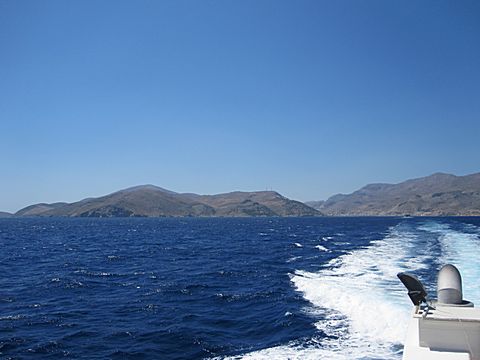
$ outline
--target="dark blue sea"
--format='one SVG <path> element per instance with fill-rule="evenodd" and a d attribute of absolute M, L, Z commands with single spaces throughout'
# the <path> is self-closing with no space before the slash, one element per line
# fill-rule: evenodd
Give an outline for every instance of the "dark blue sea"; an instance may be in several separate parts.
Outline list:
<path fill-rule="evenodd" d="M 7 359 L 356 359 L 400 359 L 410 307 L 408 295 L 396 277 L 398 271 L 411 271 L 418 275 L 435 298 L 436 271 L 447 261 L 457 265 L 462 273 L 465 298 L 480 304 L 480 218 L 289 218 L 73 219 L 55 218 L 20 219 L 0 219 L 0 357 Z"/>

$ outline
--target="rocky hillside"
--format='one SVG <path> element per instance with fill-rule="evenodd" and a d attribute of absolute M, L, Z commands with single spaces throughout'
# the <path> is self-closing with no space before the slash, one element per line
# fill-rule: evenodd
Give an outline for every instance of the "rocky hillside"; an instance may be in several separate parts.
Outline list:
<path fill-rule="evenodd" d="M 151 185 L 144 185 L 123 190 L 98 198 L 91 198 L 73 203 L 37 204 L 25 208 L 17 212 L 15 216 L 56 216 L 79 217 L 173 217 L 196 216 L 202 217 L 221 216 L 229 217 L 260 216 L 319 216 L 320 212 L 300 202 L 288 199 L 273 191 L 249 192 L 234 192 L 225 194 L 213 195 L 181 194 Z"/>
<path fill-rule="evenodd" d="M 53 203 L 51 204 L 42 203 L 33 205 L 24 208 L 15 213 L 15 216 L 36 216 L 41 214 L 61 207 L 66 205 L 68 203 Z"/>
<path fill-rule="evenodd" d="M 14 216 L 10 213 L 6 212 L 1 212 L 0 210 L 0 218 L 6 218 Z"/>
<path fill-rule="evenodd" d="M 314 202 L 306 203 L 327 215 L 359 215 L 372 216 L 384 215 L 388 216 L 397 215 L 428 216 L 453 216 L 457 215 L 472 216 L 480 215 L 480 173 L 464 176 L 458 176 L 441 173 L 437 173 L 427 177 L 409 180 L 398 184 L 370 184 L 351 194 L 347 195 L 340 194 L 331 197 L 325 202 Z"/>

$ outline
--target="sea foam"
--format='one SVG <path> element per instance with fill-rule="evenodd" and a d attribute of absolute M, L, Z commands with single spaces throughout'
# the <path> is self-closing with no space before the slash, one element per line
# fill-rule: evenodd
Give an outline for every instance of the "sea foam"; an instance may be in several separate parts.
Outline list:
<path fill-rule="evenodd" d="M 421 227 L 422 230 L 438 235 L 438 240 L 442 249 L 442 257 L 440 260 L 441 265 L 450 263 L 456 266 L 460 271 L 462 278 L 463 298 L 469 300 L 480 306 L 480 288 L 477 283 L 480 278 L 480 258 L 478 254 L 480 247 L 480 228 L 470 225 L 465 225 L 461 231 L 452 228 L 448 225 L 435 222 L 429 222 Z"/>
<path fill-rule="evenodd" d="M 323 319 L 316 322 L 315 326 L 327 336 L 312 339 L 308 345 L 295 343 L 266 349 L 246 354 L 235 358 L 251 359 L 400 359 L 411 306 L 405 290 L 395 275 L 401 271 L 413 271 L 425 268 L 426 264 L 432 257 L 428 252 L 421 255 L 415 254 L 415 249 L 418 233 L 407 227 L 398 226 L 391 228 L 385 239 L 373 241 L 365 248 L 356 250 L 332 260 L 319 272 L 296 271 L 291 277 L 292 285 L 312 304 L 305 311 Z"/>

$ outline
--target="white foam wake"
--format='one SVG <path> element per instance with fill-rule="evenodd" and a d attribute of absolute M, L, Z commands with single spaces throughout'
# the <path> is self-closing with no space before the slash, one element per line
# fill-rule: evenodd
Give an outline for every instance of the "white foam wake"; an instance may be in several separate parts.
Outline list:
<path fill-rule="evenodd" d="M 402 346 L 411 306 L 403 286 L 396 278 L 396 274 L 401 271 L 414 272 L 436 263 L 440 265 L 447 263 L 454 263 L 462 273 L 464 297 L 480 306 L 480 288 L 477 283 L 480 276 L 480 228 L 468 225 L 461 231 L 455 230 L 449 225 L 432 221 L 424 224 L 416 229 L 411 229 L 401 224 L 391 229 L 388 235 L 382 240 L 374 241 L 366 248 L 354 251 L 333 260 L 317 273 L 298 271 L 290 277 L 296 289 L 313 305 L 304 310 L 323 318 L 314 325 L 326 335 L 311 340 L 307 345 L 294 343 L 262 350 L 235 357 L 237 359 L 330 359 L 334 360 L 359 359 L 400 359 Z M 425 237 L 425 232 L 433 234 L 433 238 Z M 435 254 L 441 253 L 441 259 L 434 258 Z"/>
<path fill-rule="evenodd" d="M 412 256 L 411 250 L 415 245 L 416 234 L 393 227 L 388 236 L 382 240 L 374 241 L 367 248 L 355 251 L 332 261 L 325 270 L 315 273 L 297 272 L 292 280 L 298 290 L 304 293 L 305 298 L 315 306 L 316 311 L 323 313 L 327 320 L 317 322 L 317 327 L 328 335 L 337 335 L 338 337 L 323 342 L 322 347 L 324 351 L 328 350 L 330 354 L 322 354 L 325 359 L 334 355 L 340 358 L 351 359 L 367 358 L 396 359 L 400 357 L 399 352 L 404 338 L 410 306 L 403 287 L 396 277 L 398 271 L 414 271 L 424 267 L 430 255 Z"/>
<path fill-rule="evenodd" d="M 419 228 L 438 235 L 438 240 L 442 248 L 442 257 L 439 262 L 442 264 L 451 263 L 457 267 L 462 275 L 463 291 L 464 298 L 475 303 L 476 306 L 480 306 L 480 287 L 477 285 L 480 278 L 480 229 L 471 225 L 466 227 L 467 232 L 460 231 L 452 229 L 449 225 L 434 222 L 430 222 Z"/>
<path fill-rule="evenodd" d="M 414 256 L 415 240 L 418 235 L 400 227 L 391 228 L 389 235 L 382 240 L 374 241 L 366 248 L 354 251 L 333 260 L 322 271 L 315 273 L 298 271 L 290 277 L 294 286 L 313 305 L 305 310 L 323 318 L 314 325 L 326 335 L 312 341 L 307 347 L 293 344 L 266 349 L 250 353 L 236 358 L 249 359 L 395 359 L 400 359 L 402 346 L 411 307 L 403 287 L 396 277 L 399 271 L 413 271 L 424 268 L 431 255 Z"/>

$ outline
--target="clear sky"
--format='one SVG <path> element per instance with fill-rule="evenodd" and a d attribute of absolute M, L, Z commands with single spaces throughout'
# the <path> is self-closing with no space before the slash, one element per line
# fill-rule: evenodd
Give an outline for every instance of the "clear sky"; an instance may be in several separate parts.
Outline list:
<path fill-rule="evenodd" d="M 336 193 L 349 193 L 371 182 L 398 182 L 440 171 L 462 175 L 480 171 L 480 1 L 429 1 L 215 0 L 130 0 L 71 0 L 0 0 L 0 210 L 13 211 L 36 202 L 74 201 L 136 185 L 150 183 L 178 192 L 209 194 L 239 190 L 276 190 L 288 197 L 304 201 L 325 199 Z"/>

